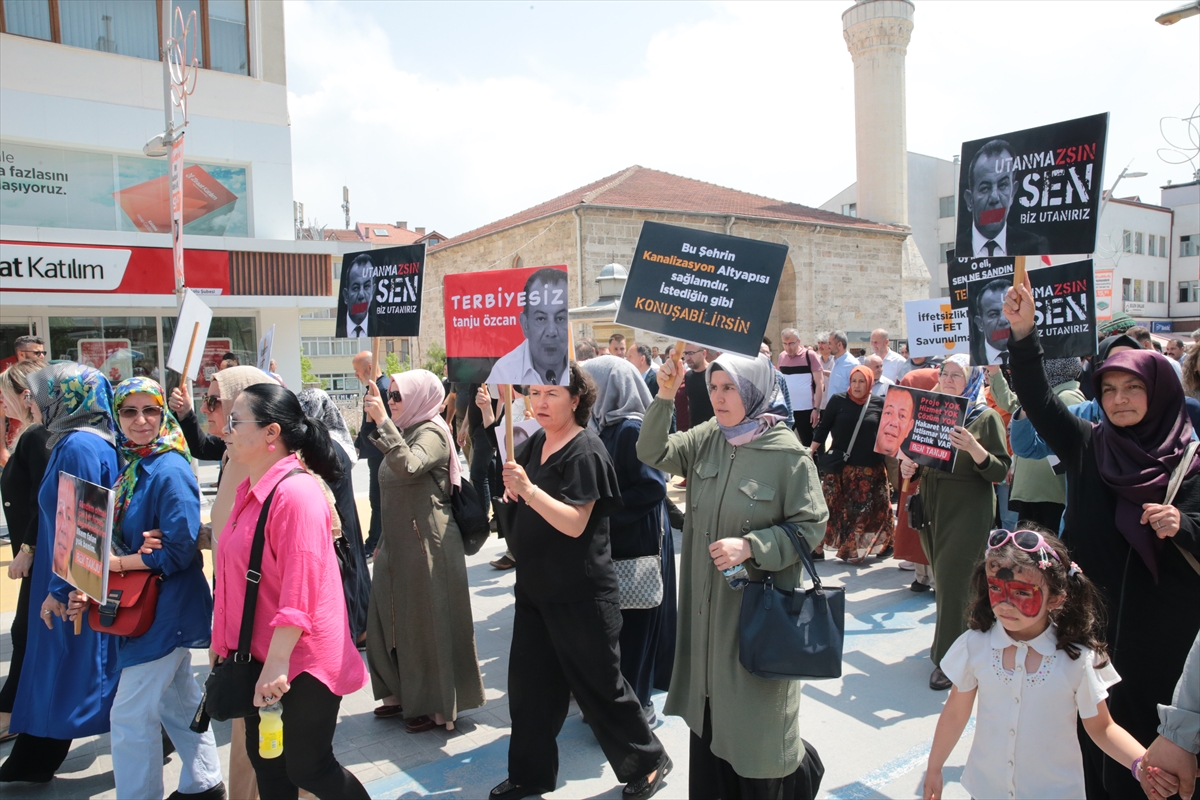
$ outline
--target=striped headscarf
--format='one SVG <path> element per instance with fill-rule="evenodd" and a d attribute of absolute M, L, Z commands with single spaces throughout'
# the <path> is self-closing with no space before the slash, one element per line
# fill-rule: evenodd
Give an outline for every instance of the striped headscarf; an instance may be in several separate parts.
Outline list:
<path fill-rule="evenodd" d="M 133 495 L 138 475 L 137 469 L 141 460 L 152 455 L 172 451 L 179 452 L 190 462 L 190 453 L 178 422 L 167 408 L 163 391 L 158 383 L 146 377 L 133 377 L 121 382 L 115 389 L 114 408 L 118 410 L 125 399 L 135 394 L 148 394 L 163 411 L 158 435 L 147 444 L 138 445 L 130 441 L 123 431 L 118 430 L 118 439 L 121 453 L 126 463 L 116 485 L 114 529 L 118 532 Z"/>

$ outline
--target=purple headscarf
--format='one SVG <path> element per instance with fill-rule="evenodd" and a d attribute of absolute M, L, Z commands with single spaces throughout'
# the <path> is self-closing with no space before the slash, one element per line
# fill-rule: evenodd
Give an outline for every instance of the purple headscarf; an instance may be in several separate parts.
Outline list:
<path fill-rule="evenodd" d="M 1157 537 L 1151 527 L 1140 522 L 1144 503 L 1164 503 L 1172 471 L 1178 466 L 1192 437 L 1192 425 L 1184 410 L 1183 387 L 1165 357 L 1149 350 L 1120 351 L 1108 357 L 1092 378 L 1097 398 L 1101 397 L 1102 378 L 1107 373 L 1117 371 L 1133 375 L 1145 382 L 1148 402 L 1147 414 L 1137 424 L 1125 427 L 1114 426 L 1105 414 L 1093 428 L 1097 464 L 1102 480 L 1117 495 L 1116 526 L 1146 564 L 1157 583 L 1158 575 L 1158 554 L 1166 543 Z M 1188 467 L 1185 478 L 1200 472 L 1200 460 L 1196 460 Z"/>

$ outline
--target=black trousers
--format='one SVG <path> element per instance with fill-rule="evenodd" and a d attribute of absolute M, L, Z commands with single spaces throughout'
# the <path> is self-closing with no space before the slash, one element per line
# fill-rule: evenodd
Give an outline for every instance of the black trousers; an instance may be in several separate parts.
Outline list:
<path fill-rule="evenodd" d="M 21 672 L 28 636 L 30 593 L 30 576 L 21 578 L 14 620 L 10 630 L 12 648 L 9 672 L 3 686 L 0 690 L 0 712 L 11 713 L 13 709 Z"/>
<path fill-rule="evenodd" d="M 655 771 L 665 752 L 657 737 L 650 731 L 635 693 L 621 673 L 618 641 L 622 619 L 617 601 L 591 600 L 566 603 L 542 603 L 530 599 L 517 585 L 508 683 L 511 732 L 508 761 L 511 783 L 551 790 L 557 786 L 558 754 L 556 739 L 567 714 L 572 693 L 620 782 L 627 783 Z"/>
<path fill-rule="evenodd" d="M 746 778 L 737 774 L 728 762 L 715 756 L 711 751 L 712 735 L 711 712 L 706 702 L 702 736 L 690 733 L 689 786 L 689 800 L 815 800 L 825 771 L 816 749 L 802 738 L 805 754 L 797 770 L 785 778 L 765 779 Z"/>
<path fill-rule="evenodd" d="M 793 411 L 794 431 L 805 448 L 810 447 L 812 443 L 814 429 L 811 423 L 811 417 L 812 409 Z"/>
<path fill-rule="evenodd" d="M 371 512 L 367 539 L 363 546 L 366 556 L 371 557 L 378 545 L 381 534 L 381 524 L 382 518 L 381 497 L 379 483 L 379 471 L 382 463 L 382 459 L 368 458 L 369 474 L 369 500 Z"/>
<path fill-rule="evenodd" d="M 332 744 L 341 698 L 309 673 L 302 673 L 291 682 L 291 688 L 282 698 L 284 737 L 284 753 L 275 759 L 262 759 L 258 751 L 258 715 L 246 717 L 246 747 L 257 778 L 259 794 L 262 800 L 297 800 L 300 787 L 324 800 L 369 800 L 369 795 L 360 782 L 335 759 Z"/>
<path fill-rule="evenodd" d="M 1019 520 L 1035 523 L 1058 535 L 1059 530 L 1066 505 L 1050 502 L 1037 502 L 1009 500 L 1009 509 L 1018 512 Z"/>

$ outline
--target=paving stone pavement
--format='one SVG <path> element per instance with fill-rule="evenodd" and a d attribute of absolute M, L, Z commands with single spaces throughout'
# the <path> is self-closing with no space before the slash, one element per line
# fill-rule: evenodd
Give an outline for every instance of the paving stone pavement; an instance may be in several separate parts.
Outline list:
<path fill-rule="evenodd" d="M 935 597 L 907 591 L 913 573 L 898 570 L 894 559 L 857 568 L 831 559 L 818 567 L 824 581 L 848 587 L 844 673 L 842 679 L 805 683 L 800 710 L 802 736 L 816 746 L 827 768 L 820 796 L 831 798 L 919 797 L 926 756 L 945 694 L 927 689 Z M 333 747 L 340 762 L 357 775 L 374 798 L 456 797 L 485 799 L 489 789 L 505 777 L 509 719 L 506 693 L 508 658 L 513 608 L 514 571 L 497 571 L 486 563 L 503 553 L 503 543 L 494 539 L 467 561 L 478 654 L 486 692 L 486 706 L 462 713 L 454 732 L 440 730 L 408 735 L 399 719 L 376 720 L 369 686 L 343 700 Z M 58 777 L 46 785 L 5 784 L 4 799 L 115 798 L 108 734 L 75 741 Z M 620 798 L 622 788 L 574 705 L 559 737 L 560 785 L 548 798 Z M 677 765 L 658 796 L 668 800 L 687 797 L 689 731 L 680 718 L 662 716 L 663 693 L 654 697 L 660 720 L 656 731 Z M 970 728 L 946 765 L 946 799 L 969 797 L 958 783 L 971 735 Z M 11 647 L 8 631 L 14 614 L 0 613 L 0 673 L 7 674 Z M 224 769 L 228 767 L 230 723 L 213 723 Z M 180 757 L 172 755 L 163 771 L 168 794 L 177 785 Z M 195 650 L 192 664 L 200 681 L 207 672 L 206 653 Z M 0 593 L 15 593 L 16 584 L 0 577 Z M 0 745 L 0 760 L 7 757 L 12 744 Z"/>

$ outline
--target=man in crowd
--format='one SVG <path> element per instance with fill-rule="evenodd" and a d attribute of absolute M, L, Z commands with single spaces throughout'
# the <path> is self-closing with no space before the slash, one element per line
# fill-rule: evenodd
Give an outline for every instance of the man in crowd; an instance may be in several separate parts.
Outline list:
<path fill-rule="evenodd" d="M 850 374 L 854 367 L 859 365 L 858 361 L 848 350 L 848 338 L 844 331 L 837 330 L 829 334 L 829 339 L 833 361 L 830 371 L 828 389 L 828 393 L 825 399 L 827 404 L 829 397 L 849 390 Z"/>
<path fill-rule="evenodd" d="M 1175 338 L 1170 338 L 1167 343 L 1164 354 L 1177 362 L 1182 362 L 1186 352 L 1184 343 L 1181 339 Z"/>
<path fill-rule="evenodd" d="M 369 496 L 371 515 L 367 539 L 364 545 L 366 555 L 371 558 L 378 544 L 381 533 L 382 510 L 378 477 L 380 466 L 384 459 L 384 454 L 368 438 L 376 429 L 376 425 L 364 410 L 355 443 L 359 456 L 367 460 L 369 471 Z M 374 363 L 372 351 L 364 350 L 356 355 L 351 361 L 356 377 L 365 388 L 372 380 L 376 383 L 380 396 L 386 398 L 390 380 Z M 364 402 L 367 393 L 364 388 Z"/>
<path fill-rule="evenodd" d="M 709 362 L 709 351 L 695 344 L 685 345 L 682 355 L 690 370 L 683 378 L 688 402 L 688 423 L 690 427 L 695 427 L 712 418 L 714 414 L 706 383 L 705 373 Z"/>
<path fill-rule="evenodd" d="M 626 340 L 623 334 L 615 333 L 609 338 L 608 349 L 608 353 L 619 358 L 626 358 Z"/>
<path fill-rule="evenodd" d="M 882 375 L 889 379 L 893 383 L 899 380 L 901 369 L 906 365 L 906 358 L 890 348 L 890 341 L 887 329 L 880 328 L 873 331 L 870 337 L 870 344 L 873 355 L 881 358 L 882 368 Z M 866 366 L 869 356 L 860 361 Z"/>
<path fill-rule="evenodd" d="M 1154 350 L 1154 344 L 1149 329 L 1141 325 L 1130 327 L 1125 333 L 1135 339 L 1143 349 L 1150 350 Z M 1182 382 L 1182 368 L 1179 362 L 1175 359 L 1170 357 L 1166 359 L 1172 367 L 1180 381 Z"/>
<path fill-rule="evenodd" d="M 825 385 L 825 378 L 817 352 L 802 345 L 797 330 L 793 328 L 786 328 L 780 333 L 784 349 L 778 357 L 778 369 L 783 375 L 787 386 L 793 409 L 794 430 L 804 447 L 811 448 L 813 431 L 818 423 Z"/>
<path fill-rule="evenodd" d="M 597 346 L 593 339 L 586 337 L 582 337 L 576 341 L 575 348 L 575 359 L 577 363 L 582 363 L 586 361 L 597 357 Z"/>
<path fill-rule="evenodd" d="M 43 339 L 37 336 L 23 335 L 15 339 L 14 346 L 17 361 L 33 360 L 41 362 L 45 362 L 47 358 L 47 350 Z"/>
<path fill-rule="evenodd" d="M 651 393 L 651 397 L 656 396 L 658 391 L 656 370 L 651 361 L 651 350 L 647 345 L 637 344 L 629 350 L 627 360 L 635 366 Z"/>
<path fill-rule="evenodd" d="M 874 353 L 865 357 L 863 364 L 871 370 L 874 376 L 874 382 L 871 389 L 872 396 L 884 397 L 887 393 L 888 386 L 894 385 L 895 381 L 887 377 L 884 373 L 884 360 Z"/>
<path fill-rule="evenodd" d="M 659 348 L 655 346 L 651 348 L 651 362 L 654 367 L 659 367 L 662 365 L 663 361 Z"/>
<path fill-rule="evenodd" d="M 895 378 L 895 382 L 900 383 L 906 375 L 915 370 L 925 369 L 933 367 L 939 367 L 943 359 L 940 357 L 930 357 L 926 356 L 916 357 L 910 356 L 906 358 L 905 363 L 898 372 L 898 377 Z"/>

